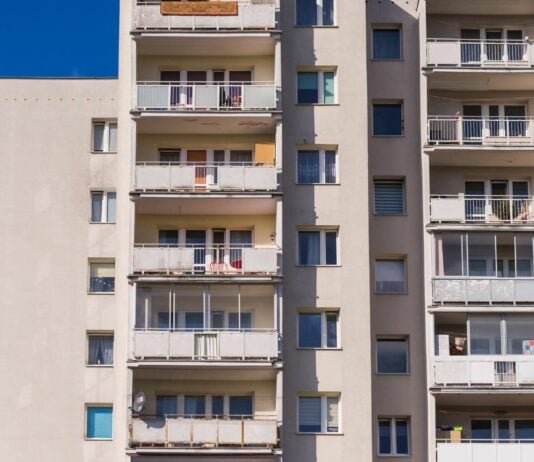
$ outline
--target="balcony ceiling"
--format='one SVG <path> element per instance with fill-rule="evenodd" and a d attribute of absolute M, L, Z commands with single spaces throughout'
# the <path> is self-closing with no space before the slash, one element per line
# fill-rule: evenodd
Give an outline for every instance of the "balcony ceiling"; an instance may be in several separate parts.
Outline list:
<path fill-rule="evenodd" d="M 534 2 L 531 0 L 427 0 L 427 14 L 444 14 L 467 15 L 487 15 L 489 12 L 492 15 L 529 15 L 534 14 Z"/>
<path fill-rule="evenodd" d="M 152 32 L 147 34 L 141 33 L 137 43 L 137 49 L 138 55 L 164 56 L 268 56 L 274 56 L 275 44 L 275 37 L 268 32 L 262 33 L 194 33 L 156 33 Z"/>
<path fill-rule="evenodd" d="M 427 70 L 428 80 L 428 89 L 433 90 L 468 91 L 470 92 L 477 91 L 530 91 L 534 90 L 534 70 L 530 69 L 471 69 L 441 68 L 437 69 Z"/>
<path fill-rule="evenodd" d="M 275 134 L 276 118 L 269 113 L 207 113 L 161 113 L 143 113 L 137 121 L 137 134 L 144 134 L 178 135 L 183 134 L 225 134 L 229 135 L 238 134 Z"/>
<path fill-rule="evenodd" d="M 439 409 L 447 409 L 451 414 L 454 413 L 453 409 L 466 411 L 470 409 L 481 411 L 485 408 L 488 411 L 504 411 L 510 407 L 517 407 L 524 411 L 528 411 L 529 406 L 534 414 L 534 388 L 500 390 L 496 388 L 493 390 L 482 390 L 478 389 L 468 390 L 462 393 L 454 392 L 445 392 L 436 395 L 436 400 L 437 414 L 439 419 Z"/>
<path fill-rule="evenodd" d="M 453 146 L 432 146 L 424 149 L 429 153 L 431 166 L 462 167 L 534 167 L 534 146 L 526 147 L 477 147 L 473 146 L 469 147 Z"/>
<path fill-rule="evenodd" d="M 192 198 L 170 197 L 142 197 L 136 201 L 136 214 L 165 215 L 274 215 L 276 210 L 276 199 L 268 196 L 258 197 L 250 197 L 245 198 L 233 197 L 230 199 L 224 197 L 216 198 L 209 197 L 208 195 L 205 195 Z"/>

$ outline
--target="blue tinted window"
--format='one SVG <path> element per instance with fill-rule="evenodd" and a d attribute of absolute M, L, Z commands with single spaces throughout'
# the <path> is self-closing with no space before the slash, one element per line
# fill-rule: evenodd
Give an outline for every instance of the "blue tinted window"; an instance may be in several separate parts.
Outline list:
<path fill-rule="evenodd" d="M 313 433 L 321 432 L 321 397 L 299 397 L 299 432 L 315 432 Z"/>
<path fill-rule="evenodd" d="M 337 232 L 325 232 L 326 255 L 326 265 L 337 265 Z"/>
<path fill-rule="evenodd" d="M 203 313 L 199 312 L 194 312 L 192 313 L 186 313 L 185 318 L 185 322 L 187 330 L 188 329 L 203 329 L 204 325 L 203 324 Z"/>
<path fill-rule="evenodd" d="M 305 184 L 311 184 L 320 182 L 320 176 L 319 151 L 299 151 L 298 156 L 298 183 Z"/>
<path fill-rule="evenodd" d="M 334 0 L 323 0 L 323 22 L 322 24 L 326 26 L 334 25 Z"/>
<path fill-rule="evenodd" d="M 530 440 L 530 441 L 534 440 L 534 420 L 515 420 L 515 438 L 522 440 Z"/>
<path fill-rule="evenodd" d="M 184 407 L 185 412 L 184 412 L 186 416 L 196 418 L 200 418 L 205 416 L 205 396 L 185 396 L 185 400 Z"/>
<path fill-rule="evenodd" d="M 380 420 L 379 423 L 379 454 L 391 454 L 392 450 L 391 443 L 392 443 L 391 436 L 391 421 L 387 420 Z"/>
<path fill-rule="evenodd" d="M 316 0 L 297 0 L 297 20 L 296 24 L 299 25 L 306 26 L 317 25 L 317 5 Z"/>
<path fill-rule="evenodd" d="M 320 265 L 320 231 L 300 231 L 299 234 L 299 265 Z"/>
<path fill-rule="evenodd" d="M 251 417 L 253 413 L 252 397 L 248 396 L 231 396 L 229 399 L 230 416 L 233 416 L 237 418 L 246 417 Z"/>
<path fill-rule="evenodd" d="M 406 373 L 408 372 L 408 343 L 406 340 L 398 339 L 381 339 L 377 341 L 377 373 L 391 373 L 395 374 Z"/>
<path fill-rule="evenodd" d="M 315 104 L 319 102 L 319 81 L 317 72 L 298 72 L 298 103 L 302 103 Z"/>
<path fill-rule="evenodd" d="M 332 348 L 337 348 L 337 330 L 338 318 L 337 314 L 327 314 L 326 317 L 327 341 L 327 347 Z"/>
<path fill-rule="evenodd" d="M 177 396 L 156 396 L 156 416 L 161 417 L 167 415 L 178 415 L 177 404 Z"/>
<path fill-rule="evenodd" d="M 373 58 L 376 59 L 392 60 L 401 58 L 401 52 L 400 29 L 373 29 Z"/>
<path fill-rule="evenodd" d="M 87 407 L 87 415 L 86 434 L 87 438 L 98 439 L 108 439 L 112 438 L 112 407 Z"/>
<path fill-rule="evenodd" d="M 409 453 L 408 434 L 408 422 L 405 420 L 395 420 L 396 430 L 396 453 L 399 454 L 406 455 Z"/>
<path fill-rule="evenodd" d="M 395 104 L 373 104 L 373 135 L 383 135 L 398 136 L 402 135 L 403 130 L 402 123 L 402 105 L 397 103 Z"/>
<path fill-rule="evenodd" d="M 325 183 L 336 183 L 337 179 L 336 168 L 336 151 L 325 151 Z"/>
<path fill-rule="evenodd" d="M 492 429 L 491 420 L 471 420 L 471 438 L 474 440 L 483 440 L 487 439 L 488 440 L 492 439 Z"/>
<path fill-rule="evenodd" d="M 321 313 L 301 313 L 299 316 L 299 347 L 304 348 L 321 348 Z"/>

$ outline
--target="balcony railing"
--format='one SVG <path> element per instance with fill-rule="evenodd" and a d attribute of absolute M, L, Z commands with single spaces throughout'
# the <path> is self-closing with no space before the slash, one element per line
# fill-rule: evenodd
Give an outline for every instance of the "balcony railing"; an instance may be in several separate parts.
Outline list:
<path fill-rule="evenodd" d="M 534 303 L 534 278 L 530 277 L 519 277 L 515 278 L 499 277 L 435 276 L 433 279 L 433 297 L 434 303 L 459 303 L 463 304 L 476 303 L 486 303 L 490 304 L 497 303 L 509 304 L 524 303 Z"/>
<path fill-rule="evenodd" d="M 495 67 L 518 68 L 530 67 L 533 63 L 534 54 L 532 44 L 526 41 L 502 40 L 470 40 L 448 39 L 427 39 L 427 66 L 449 66 L 470 68 L 477 67 Z"/>
<path fill-rule="evenodd" d="M 469 196 L 461 194 L 462 195 L 446 195 L 432 196 L 430 202 L 431 209 L 430 214 L 431 222 L 469 223 L 512 224 L 530 224 L 534 223 L 534 198 L 530 196 Z"/>
<path fill-rule="evenodd" d="M 257 359 L 270 360 L 278 357 L 278 333 L 272 329 L 221 330 L 187 329 L 162 330 L 158 329 L 135 329 L 134 336 L 133 354 L 135 358 L 154 358 L 200 360 L 246 360 Z"/>
<path fill-rule="evenodd" d="M 534 440 L 522 439 L 509 440 L 507 439 L 500 439 L 498 440 L 463 440 L 456 442 L 451 442 L 448 440 L 437 440 L 437 462 L 522 462 L 534 460 Z"/>
<path fill-rule="evenodd" d="M 446 357 L 435 356 L 434 361 L 434 381 L 436 385 L 445 386 L 491 386 L 495 387 L 504 386 L 510 387 L 529 386 L 534 386 L 534 356 L 525 355 L 521 356 L 506 355 L 494 356 L 456 356 Z"/>
<path fill-rule="evenodd" d="M 278 271 L 278 251 L 275 246 L 253 247 L 238 246 L 234 247 L 214 247 L 147 244 L 140 244 L 134 246 L 133 261 L 134 271 L 145 273 L 164 273 L 168 275 L 204 275 L 215 276 L 219 275 L 230 276 L 255 275 L 276 275 Z"/>
<path fill-rule="evenodd" d="M 230 0 L 237 5 L 237 15 L 210 15 L 206 14 L 176 15 L 165 15 L 161 13 L 161 1 L 155 0 L 153 1 L 138 1 L 134 12 L 134 28 L 145 30 L 155 29 L 174 30 L 236 29 L 240 30 L 249 29 L 274 29 L 276 24 L 275 19 L 276 9 L 274 0 Z M 196 8 L 208 9 L 214 5 L 197 5 Z"/>
<path fill-rule="evenodd" d="M 137 110 L 182 111 L 259 111 L 274 110 L 277 106 L 276 86 L 271 82 L 239 82 L 221 83 L 217 82 L 195 83 L 165 82 L 157 81 L 153 82 L 137 82 L 137 98 L 134 105 Z"/>
<path fill-rule="evenodd" d="M 153 162 L 139 162 L 136 167 L 135 189 L 143 191 L 155 191 L 159 190 L 170 191 L 275 191 L 277 187 L 277 172 L 275 166 L 266 164 L 256 165 L 240 163 L 211 165 L 190 163 L 186 164 Z"/>
<path fill-rule="evenodd" d="M 484 117 L 446 116 L 429 116 L 427 123 L 427 142 L 431 145 L 498 146 L 528 146 L 534 144 L 533 135 L 533 117 L 508 117 L 504 118 Z"/>
<path fill-rule="evenodd" d="M 134 448 L 143 446 L 169 448 L 190 447 L 225 447 L 274 448 L 278 446 L 277 427 L 277 420 L 273 417 L 232 419 L 202 419 L 183 417 L 150 417 L 132 417 L 130 425 L 130 447 Z"/>

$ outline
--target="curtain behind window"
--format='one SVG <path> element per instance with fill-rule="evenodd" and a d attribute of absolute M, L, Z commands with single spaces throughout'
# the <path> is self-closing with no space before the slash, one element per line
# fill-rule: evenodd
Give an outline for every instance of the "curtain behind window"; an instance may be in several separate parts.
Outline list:
<path fill-rule="evenodd" d="M 88 363 L 92 365 L 109 365 L 113 364 L 113 337 L 108 335 L 109 336 L 89 336 L 89 352 Z"/>
<path fill-rule="evenodd" d="M 304 265 L 320 265 L 320 233 L 317 231 L 303 231 L 299 233 L 299 255 L 300 259 L 299 264 Z"/>
<path fill-rule="evenodd" d="M 319 151 L 298 151 L 298 183 L 305 184 L 320 183 L 319 155 Z"/>
<path fill-rule="evenodd" d="M 317 25 L 317 5 L 316 0 L 297 0 L 297 19 L 296 24 L 303 26 Z"/>

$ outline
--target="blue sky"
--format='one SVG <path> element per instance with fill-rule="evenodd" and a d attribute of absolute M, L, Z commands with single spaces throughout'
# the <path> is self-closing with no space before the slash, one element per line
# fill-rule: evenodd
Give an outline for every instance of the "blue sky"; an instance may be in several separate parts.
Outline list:
<path fill-rule="evenodd" d="M 118 73 L 118 40 L 119 0 L 0 0 L 0 77 L 116 77 Z"/>

